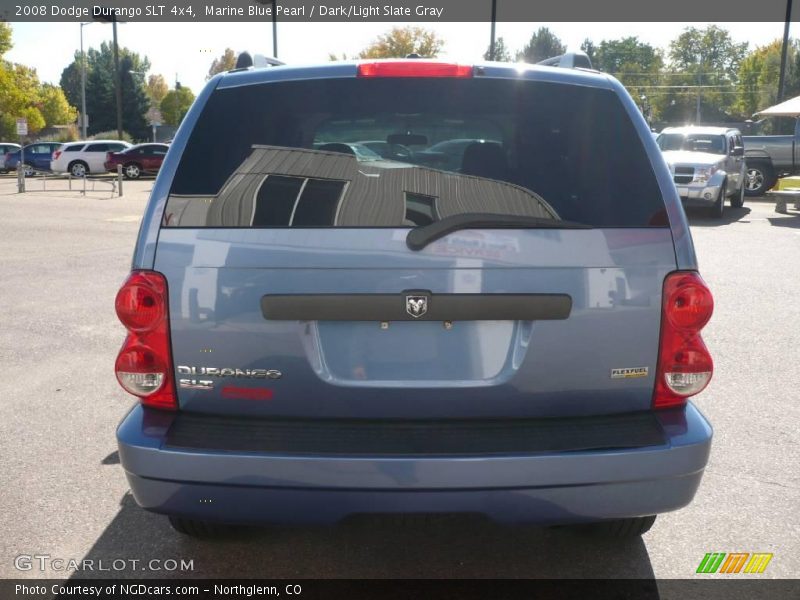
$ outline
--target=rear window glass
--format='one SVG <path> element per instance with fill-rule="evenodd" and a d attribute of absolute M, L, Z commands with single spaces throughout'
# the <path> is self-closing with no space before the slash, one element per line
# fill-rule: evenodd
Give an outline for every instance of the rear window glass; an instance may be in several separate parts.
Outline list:
<path fill-rule="evenodd" d="M 173 181 L 163 225 L 167 227 L 414 227 L 456 214 L 476 212 L 539 217 L 579 222 L 598 227 L 664 226 L 663 200 L 642 143 L 616 95 L 607 90 L 571 85 L 496 79 L 347 79 L 270 83 L 218 90 L 210 97 L 190 137 Z"/>

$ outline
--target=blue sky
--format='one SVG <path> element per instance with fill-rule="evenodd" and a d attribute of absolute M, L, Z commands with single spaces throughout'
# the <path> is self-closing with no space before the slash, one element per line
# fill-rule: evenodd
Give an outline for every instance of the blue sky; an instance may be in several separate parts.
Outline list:
<path fill-rule="evenodd" d="M 228 47 L 238 51 L 247 50 L 252 53 L 271 54 L 272 44 L 271 22 L 256 23 L 129 23 L 119 26 L 119 43 L 151 59 L 151 73 L 161 73 L 172 85 L 177 78 L 196 93 L 203 85 L 211 61 Z M 280 23 L 278 31 L 279 57 L 286 62 L 299 63 L 326 61 L 329 53 L 354 55 L 393 23 Z M 62 70 L 71 61 L 74 51 L 79 48 L 79 23 L 12 23 L 14 47 L 7 55 L 7 59 L 36 68 L 42 80 L 57 83 Z M 689 24 L 685 23 L 498 23 L 497 32 L 512 50 L 520 49 L 538 26 L 548 26 L 570 47 L 578 47 L 587 36 L 595 42 L 632 35 L 663 49 Z M 437 23 L 421 25 L 437 31 L 445 40 L 444 57 L 465 61 L 480 60 L 488 45 L 490 30 L 489 23 Z M 736 41 L 748 41 L 752 47 L 765 44 L 783 35 L 783 23 L 718 23 L 729 30 Z M 96 23 L 84 28 L 84 44 L 86 48 L 99 46 L 101 42 L 111 38 L 111 26 Z"/>

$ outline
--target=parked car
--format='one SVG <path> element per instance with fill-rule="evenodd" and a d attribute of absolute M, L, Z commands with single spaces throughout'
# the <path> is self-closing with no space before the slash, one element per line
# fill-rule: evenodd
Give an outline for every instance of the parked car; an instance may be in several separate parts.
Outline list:
<path fill-rule="evenodd" d="M 8 173 L 9 169 L 6 166 L 6 158 L 5 160 L 6 153 L 12 153 L 18 151 L 21 147 L 19 144 L 3 142 L 0 145 L 0 173 Z"/>
<path fill-rule="evenodd" d="M 724 202 L 728 197 L 732 207 L 743 207 L 746 184 L 746 169 L 741 134 L 737 128 L 687 126 L 667 128 L 658 136 L 657 142 L 670 169 L 678 192 L 685 205 L 707 207 L 715 218 L 722 218 L 724 211 Z"/>
<path fill-rule="evenodd" d="M 117 165 L 122 165 L 124 176 L 129 179 L 137 179 L 143 174 L 154 174 L 159 171 L 169 148 L 168 144 L 154 143 L 147 143 L 130 147 L 120 152 L 109 152 L 104 163 L 105 169 L 110 172 L 117 172 Z"/>
<path fill-rule="evenodd" d="M 109 152 L 118 152 L 129 148 L 132 144 L 117 140 L 91 140 L 62 144 L 53 154 L 50 167 L 53 172 L 62 173 L 70 172 L 73 177 L 83 177 L 90 173 L 107 173 L 105 166 L 106 156 Z"/>
<path fill-rule="evenodd" d="M 657 514 L 687 506 L 695 494 L 709 456 L 712 428 L 689 398 L 701 392 L 711 379 L 714 364 L 700 334 L 714 309 L 711 293 L 699 274 L 689 228 L 673 180 L 638 108 L 623 86 L 612 77 L 585 69 L 493 63 L 470 66 L 418 59 L 243 70 L 217 75 L 207 84 L 182 122 L 146 207 L 128 278 L 116 297 L 116 312 L 128 333 L 114 365 L 120 386 L 140 399 L 117 428 L 120 460 L 137 504 L 168 517 L 177 532 L 209 536 L 226 524 L 334 522 L 357 513 L 481 512 L 498 521 L 585 525 L 612 536 L 640 535 L 651 527 Z M 436 169 L 423 162 L 361 161 L 352 153 L 333 153 L 317 148 L 325 140 L 391 139 L 395 142 L 471 138 L 454 169 Z"/>
<path fill-rule="evenodd" d="M 795 123 L 795 130 L 793 135 L 766 135 L 744 136 L 743 141 L 747 166 L 747 176 L 745 192 L 748 196 L 760 196 L 773 187 L 779 177 L 800 173 L 800 118 Z"/>
<path fill-rule="evenodd" d="M 36 171 L 50 171 L 50 163 L 53 152 L 62 145 L 58 142 L 35 142 L 24 146 L 24 173 L 26 177 L 33 176 Z M 18 168 L 21 156 L 20 149 L 5 154 L 5 168 L 9 170 L 15 170 Z"/>

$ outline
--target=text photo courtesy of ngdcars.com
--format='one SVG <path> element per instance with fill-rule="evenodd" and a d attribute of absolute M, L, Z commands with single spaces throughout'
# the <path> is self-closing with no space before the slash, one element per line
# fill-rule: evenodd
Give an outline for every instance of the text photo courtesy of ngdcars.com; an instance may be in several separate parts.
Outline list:
<path fill-rule="evenodd" d="M 679 0 L 667 20 L 663 7 L 616 0 L 590 25 L 601 4 L 575 1 L 541 7 L 504 0 L 329 3 L 297 2 L 47 3 L 0 4 L 0 194 L 5 232 L 0 238 L 0 354 L 8 374 L 0 384 L 0 598 L 472 597 L 789 598 L 800 568 L 798 370 L 791 367 L 800 331 L 800 280 L 793 274 L 800 257 L 800 59 L 791 1 L 766 1 L 763 20 L 747 20 L 744 5 L 709 1 L 693 12 Z"/>

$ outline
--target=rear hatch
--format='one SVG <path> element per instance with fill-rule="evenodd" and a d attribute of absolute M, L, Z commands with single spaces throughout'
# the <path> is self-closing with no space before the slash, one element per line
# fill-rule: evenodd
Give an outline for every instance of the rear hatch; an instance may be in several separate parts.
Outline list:
<path fill-rule="evenodd" d="M 598 86 L 476 76 L 434 78 L 358 77 L 271 82 L 223 87 L 214 91 L 189 139 L 175 176 L 160 230 L 155 268 L 168 278 L 172 345 L 180 405 L 184 411 L 245 416 L 380 418 L 452 418 L 593 415 L 649 409 L 658 345 L 663 278 L 675 268 L 675 255 L 659 189 L 643 146 L 618 97 L 591 76 Z M 437 144 L 454 152 L 426 151 Z"/>

